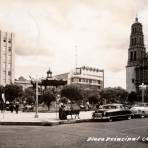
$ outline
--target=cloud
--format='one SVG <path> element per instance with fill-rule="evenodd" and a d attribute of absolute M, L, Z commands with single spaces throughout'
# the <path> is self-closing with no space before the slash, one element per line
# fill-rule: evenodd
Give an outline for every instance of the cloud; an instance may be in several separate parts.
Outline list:
<path fill-rule="evenodd" d="M 16 76 L 41 73 L 39 75 L 44 75 L 49 66 L 56 74 L 66 72 L 75 67 L 75 57 L 76 45 L 77 47 L 77 54 L 78 66 L 86 65 L 98 68 L 103 68 L 106 72 L 106 81 L 105 79 L 106 86 L 111 85 L 111 86 L 120 85 L 125 87 L 125 67 L 127 63 L 127 52 L 129 47 L 130 27 L 134 20 L 137 12 L 140 19 L 139 20 L 143 22 L 145 39 L 146 46 L 148 43 L 148 30 L 146 26 L 148 25 L 147 17 L 148 11 L 148 0 L 126 0 L 122 1 L 116 0 L 64 0 L 12 0 L 0 0 L 1 3 L 0 8 L 0 26 L 1 30 L 7 31 L 15 33 L 16 65 Z M 116 76 L 119 78 L 114 81 Z M 119 81 L 123 78 L 122 82 Z"/>

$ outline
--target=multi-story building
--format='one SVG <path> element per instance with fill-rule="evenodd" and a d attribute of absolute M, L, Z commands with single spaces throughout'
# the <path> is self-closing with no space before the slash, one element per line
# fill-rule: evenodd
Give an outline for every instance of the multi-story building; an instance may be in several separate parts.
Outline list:
<path fill-rule="evenodd" d="M 22 87 L 23 91 L 24 90 L 29 87 L 32 87 L 31 81 L 26 79 L 25 78 L 21 76 L 22 77 L 20 77 L 17 79 L 15 79 L 14 84 Z"/>
<path fill-rule="evenodd" d="M 0 31 L 0 85 L 6 86 L 5 85 L 7 84 L 14 83 L 15 67 L 15 63 L 14 58 L 15 58 L 14 41 L 14 35 L 13 33 L 9 33 Z"/>
<path fill-rule="evenodd" d="M 131 27 L 130 44 L 128 51 L 128 62 L 126 68 L 126 88 L 128 92 L 132 92 L 132 91 L 136 92 L 140 92 L 139 86 L 143 83 L 147 85 L 148 85 L 148 54 L 146 51 L 146 49 L 144 43 L 144 37 L 143 32 L 142 25 L 138 20 L 138 18 L 136 18 L 134 23 L 133 23 Z"/>
<path fill-rule="evenodd" d="M 104 88 L 104 70 L 100 69 L 93 68 L 84 66 L 82 67 L 76 68 L 74 71 L 58 75 L 55 76 L 56 79 L 66 80 L 67 82 L 67 84 L 76 84 L 82 87 L 86 88 L 95 89 L 99 89 L 99 90 L 103 88 Z"/>

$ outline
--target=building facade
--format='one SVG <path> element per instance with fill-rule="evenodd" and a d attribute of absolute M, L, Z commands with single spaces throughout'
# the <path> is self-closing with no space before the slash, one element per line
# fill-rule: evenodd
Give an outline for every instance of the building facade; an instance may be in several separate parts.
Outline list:
<path fill-rule="evenodd" d="M 55 76 L 56 79 L 66 80 L 67 82 L 67 84 L 76 84 L 86 89 L 88 88 L 91 89 L 97 89 L 99 90 L 104 88 L 104 70 L 100 69 L 93 68 L 84 66 L 82 67 L 76 68 L 74 71 L 58 75 Z"/>
<path fill-rule="evenodd" d="M 7 84 L 14 83 L 15 71 L 15 58 L 14 60 L 15 56 L 14 43 L 14 35 L 13 33 L 9 33 L 0 31 L 0 85 L 6 86 L 5 85 Z"/>
<path fill-rule="evenodd" d="M 23 91 L 24 90 L 27 88 L 32 87 L 31 81 L 26 79 L 25 78 L 21 76 L 22 77 L 20 77 L 17 79 L 15 79 L 14 84 L 22 87 Z"/>
<path fill-rule="evenodd" d="M 128 92 L 132 92 L 132 91 L 136 92 L 140 92 L 139 86 L 143 83 L 147 85 L 148 85 L 148 55 L 146 51 L 146 49 L 144 43 L 143 27 L 141 23 L 138 20 L 138 18 L 136 18 L 134 23 L 132 24 L 131 28 L 130 43 L 128 51 L 128 60 L 126 68 L 126 88 Z"/>

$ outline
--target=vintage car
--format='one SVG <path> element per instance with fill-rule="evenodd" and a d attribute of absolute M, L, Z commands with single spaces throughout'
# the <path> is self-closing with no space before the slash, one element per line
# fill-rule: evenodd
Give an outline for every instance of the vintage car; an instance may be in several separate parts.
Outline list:
<path fill-rule="evenodd" d="M 135 105 L 130 109 L 132 111 L 133 115 L 134 116 L 141 117 L 142 118 L 148 116 L 148 103 L 139 103 Z"/>
<path fill-rule="evenodd" d="M 22 108 L 22 112 L 32 112 L 33 110 L 33 106 L 31 105 L 26 105 Z"/>
<path fill-rule="evenodd" d="M 92 118 L 93 119 L 105 119 L 109 121 L 113 121 L 115 119 L 121 119 L 125 118 L 123 119 L 129 119 L 127 120 L 131 119 L 132 115 L 132 112 L 128 109 L 126 107 L 125 108 L 123 104 L 105 104 L 107 105 L 102 105 L 101 108 L 97 109 L 94 113 L 93 111 Z"/>

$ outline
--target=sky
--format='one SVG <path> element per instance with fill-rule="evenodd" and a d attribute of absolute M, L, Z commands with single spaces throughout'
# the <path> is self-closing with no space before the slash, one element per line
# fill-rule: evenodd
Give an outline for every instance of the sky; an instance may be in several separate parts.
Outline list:
<path fill-rule="evenodd" d="M 143 24 L 143 28 L 145 40 L 145 46 L 148 47 L 148 0 L 75 0 L 0 0 L 0 30 L 15 33 L 15 77 L 23 76 L 29 80 L 29 75 L 35 78 L 46 77 L 46 73 L 49 68 L 51 69 L 54 75 L 64 73 L 72 70 L 75 66 L 77 60 L 77 66 L 87 66 L 102 69 L 105 71 L 105 87 L 121 87 L 126 88 L 126 68 L 129 44 L 130 31 L 132 23 L 134 23 L 136 15 L 138 15 L 139 21 Z"/>

